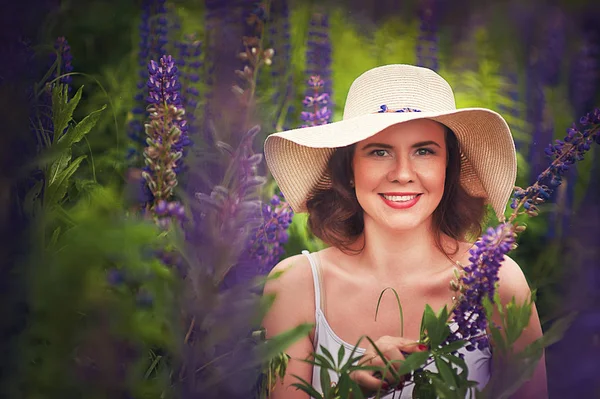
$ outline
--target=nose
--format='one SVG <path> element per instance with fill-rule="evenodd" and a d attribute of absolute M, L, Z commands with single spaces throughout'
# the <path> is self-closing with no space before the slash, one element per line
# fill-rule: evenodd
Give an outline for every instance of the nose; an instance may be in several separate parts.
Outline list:
<path fill-rule="evenodd" d="M 415 178 L 415 171 L 413 163 L 411 161 L 410 157 L 406 156 L 398 157 L 395 161 L 389 171 L 387 175 L 388 180 L 391 182 L 397 181 L 397 182 L 405 184 L 405 183 L 414 182 Z"/>

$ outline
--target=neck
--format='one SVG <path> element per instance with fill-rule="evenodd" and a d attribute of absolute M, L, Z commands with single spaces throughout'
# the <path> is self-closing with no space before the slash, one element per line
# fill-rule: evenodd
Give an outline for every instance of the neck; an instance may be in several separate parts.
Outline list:
<path fill-rule="evenodd" d="M 369 219 L 365 217 L 365 226 L 363 234 L 356 244 L 356 248 L 365 247 L 358 256 L 362 265 L 371 269 L 374 275 L 381 279 L 415 277 L 422 275 L 430 275 L 443 270 L 452 263 L 437 246 L 430 220 L 417 228 L 404 231 L 390 231 L 374 223 Z M 442 245 L 450 252 L 454 249 L 450 239 L 442 234 Z"/>

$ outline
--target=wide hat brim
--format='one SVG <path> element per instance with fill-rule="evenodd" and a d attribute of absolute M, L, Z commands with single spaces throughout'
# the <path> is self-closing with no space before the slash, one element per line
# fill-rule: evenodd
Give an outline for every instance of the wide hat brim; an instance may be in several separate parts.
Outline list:
<path fill-rule="evenodd" d="M 395 124 L 417 119 L 430 119 L 446 125 L 454 132 L 459 142 L 461 151 L 461 184 L 470 195 L 484 198 L 491 205 L 499 220 L 503 220 L 507 203 L 514 188 L 517 170 L 515 145 L 509 127 L 503 117 L 494 111 L 483 108 L 464 108 L 439 112 L 395 112 L 366 114 L 328 124 L 290 130 L 269 135 L 265 142 L 265 159 L 271 172 L 288 203 L 295 213 L 307 212 L 306 202 L 315 188 L 330 186 L 330 178 L 326 172 L 328 160 L 335 149 L 357 143 L 370 137 Z"/>

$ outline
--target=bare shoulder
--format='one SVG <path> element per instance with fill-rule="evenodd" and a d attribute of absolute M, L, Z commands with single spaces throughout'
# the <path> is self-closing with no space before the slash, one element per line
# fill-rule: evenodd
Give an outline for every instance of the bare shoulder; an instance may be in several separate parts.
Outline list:
<path fill-rule="evenodd" d="M 499 293 L 503 303 L 509 302 L 515 296 L 517 303 L 521 303 L 530 296 L 530 288 L 525 276 L 521 268 L 513 259 L 506 255 L 505 258 L 500 267 L 499 272 Z"/>
<path fill-rule="evenodd" d="M 265 286 L 265 293 L 277 293 L 282 290 L 297 290 L 301 288 L 305 288 L 310 283 L 312 286 L 312 273 L 308 259 L 305 255 L 299 254 L 284 259 L 277 264 L 269 273 L 268 280 Z"/>
<path fill-rule="evenodd" d="M 267 330 L 267 334 L 271 336 L 302 323 L 314 323 L 314 311 L 315 305 L 312 273 L 309 261 L 305 255 L 296 255 L 284 259 L 272 269 L 264 288 L 263 295 L 275 295 L 274 302 L 262 323 Z"/>

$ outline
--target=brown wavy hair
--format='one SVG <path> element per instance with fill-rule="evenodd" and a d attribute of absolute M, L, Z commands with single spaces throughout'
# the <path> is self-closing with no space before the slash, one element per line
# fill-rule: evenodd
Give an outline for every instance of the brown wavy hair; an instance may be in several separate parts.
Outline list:
<path fill-rule="evenodd" d="M 335 149 L 328 163 L 326 171 L 331 183 L 327 188 L 320 186 L 314 189 L 307 201 L 308 219 L 308 226 L 311 232 L 327 244 L 338 248 L 347 253 L 356 253 L 362 250 L 353 250 L 349 247 L 355 243 L 364 230 L 363 210 L 358 201 L 354 190 L 349 184 L 353 177 L 352 164 L 355 149 L 355 145 Z M 433 213 L 433 224 L 435 244 L 446 256 L 455 254 L 458 250 L 458 245 L 453 253 L 447 253 L 442 244 L 442 234 L 446 234 L 456 242 L 481 235 L 482 229 L 481 225 L 486 214 L 485 199 L 469 195 L 460 183 L 461 159 L 460 147 L 454 132 L 444 125 L 447 151 L 447 162 L 444 192 L 441 201 Z"/>

